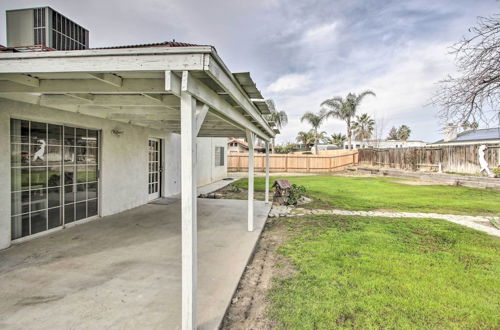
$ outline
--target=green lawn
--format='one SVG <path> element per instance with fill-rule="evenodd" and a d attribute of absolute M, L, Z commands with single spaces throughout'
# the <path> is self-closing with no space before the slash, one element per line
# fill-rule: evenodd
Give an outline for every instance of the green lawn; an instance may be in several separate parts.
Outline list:
<path fill-rule="evenodd" d="M 500 239 L 457 225 L 443 221 L 423 219 L 394 219 L 359 217 L 319 216 L 313 217 L 281 218 L 269 226 L 271 231 L 278 226 L 286 226 L 291 236 L 278 251 L 288 258 L 297 271 L 291 278 L 276 280 L 269 294 L 271 304 L 268 310 L 269 317 L 276 320 L 280 329 L 323 329 L 346 328 L 370 329 L 377 328 L 400 329 L 416 328 L 433 329 L 453 328 L 468 329 L 500 329 Z M 374 185 L 379 185 L 387 180 L 376 179 Z M 360 182 L 371 182 L 365 179 Z"/>
<path fill-rule="evenodd" d="M 477 215 L 477 214 L 494 215 L 500 215 L 500 191 L 450 186 L 415 186 L 399 183 L 404 179 L 389 178 L 344 177 L 335 176 L 303 176 L 299 177 L 285 177 L 293 183 L 306 186 L 307 194 L 315 199 L 314 203 L 308 205 L 308 207 L 321 208 L 335 208 L 353 210 L 374 210 L 378 209 L 413 212 L 428 212 Z M 264 177 L 257 177 L 255 181 L 255 189 L 264 191 Z M 244 188 L 247 188 L 247 179 L 241 179 L 234 184 Z M 271 185 L 274 180 L 279 177 L 271 177 Z"/>

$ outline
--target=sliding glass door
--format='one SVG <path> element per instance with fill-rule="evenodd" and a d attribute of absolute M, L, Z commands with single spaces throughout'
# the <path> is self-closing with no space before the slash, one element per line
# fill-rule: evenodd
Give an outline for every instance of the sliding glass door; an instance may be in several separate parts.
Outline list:
<path fill-rule="evenodd" d="M 12 240 L 45 231 L 72 222 L 93 216 L 98 215 L 98 131 L 94 130 L 15 119 L 11 119 L 11 188 Z"/>

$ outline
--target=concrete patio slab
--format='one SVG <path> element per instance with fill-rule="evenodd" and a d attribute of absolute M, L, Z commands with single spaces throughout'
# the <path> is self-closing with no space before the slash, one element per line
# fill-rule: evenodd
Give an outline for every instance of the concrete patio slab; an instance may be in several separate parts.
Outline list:
<path fill-rule="evenodd" d="M 104 329 L 108 328 L 131 329 L 180 329 L 181 285 L 181 266 L 180 201 L 167 205 L 149 204 L 118 214 L 56 232 L 46 236 L 14 246 L 0 253 L 0 329 Z M 246 232 L 246 201 L 198 199 L 198 258 L 199 262 L 198 285 L 198 320 L 200 329 L 216 329 L 219 325 L 264 225 L 270 206 L 261 202 L 255 201 L 256 231 Z"/>

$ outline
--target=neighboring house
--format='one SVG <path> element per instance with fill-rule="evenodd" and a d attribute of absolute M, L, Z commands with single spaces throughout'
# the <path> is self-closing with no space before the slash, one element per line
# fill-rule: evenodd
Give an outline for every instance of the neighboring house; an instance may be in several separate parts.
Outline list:
<path fill-rule="evenodd" d="M 228 138 L 227 145 L 228 153 L 248 153 L 249 147 L 248 148 L 248 143 L 241 139 L 232 138 Z M 260 146 L 256 145 L 255 147 L 254 145 L 254 151 L 258 153 L 264 153 L 265 151 L 265 147 Z"/>
<path fill-rule="evenodd" d="M 459 133 L 457 133 L 457 128 L 451 126 L 446 128 L 445 133 L 445 137 L 441 140 L 434 142 L 431 146 L 446 145 L 444 146 L 455 145 L 488 144 L 500 144 L 500 127 L 494 128 L 480 129 L 474 130 L 470 130 Z"/>
<path fill-rule="evenodd" d="M 353 149 L 376 148 L 398 148 L 417 147 L 421 147 L 427 145 L 427 143 L 423 141 L 415 140 L 406 140 L 408 141 L 400 140 L 366 140 L 362 141 L 354 140 L 352 142 Z M 332 144 L 321 144 L 318 146 L 318 150 L 329 150 L 344 149 L 348 149 L 348 143 L 347 141 L 343 143 L 342 148 Z"/>
<path fill-rule="evenodd" d="M 257 137 L 268 143 L 276 134 L 262 115 L 270 111 L 248 73 L 231 73 L 213 47 L 175 42 L 104 48 L 57 51 L 43 43 L 58 31 L 40 37 L 41 45 L 17 47 L 10 36 L 15 35 L 11 29 L 23 29 L 36 36 L 40 29 L 49 29 L 46 18 L 38 22 L 26 18 L 27 27 L 14 24 L 8 27 L 8 45 L 0 54 L 0 141 L 0 171 L 2 175 L 0 189 L 0 249 L 9 247 L 12 242 L 22 241 L 87 220 L 118 213 L 147 203 L 153 199 L 182 193 L 182 230 L 183 328 L 194 328 L 196 321 L 196 248 L 197 215 L 196 208 L 197 186 L 226 177 L 227 137 L 246 137 L 251 147 Z M 253 189 L 249 189 L 248 213 L 248 230 L 253 232 Z M 249 163 L 250 182 L 253 187 L 253 162 Z M 32 17 L 36 17 L 38 8 L 30 9 Z M 70 38 L 75 37 L 75 31 L 70 31 Z"/>

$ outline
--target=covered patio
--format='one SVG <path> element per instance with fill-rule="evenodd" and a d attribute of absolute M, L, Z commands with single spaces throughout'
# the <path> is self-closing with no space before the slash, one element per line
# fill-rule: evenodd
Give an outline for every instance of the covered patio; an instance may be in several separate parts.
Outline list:
<path fill-rule="evenodd" d="M 139 178 L 147 178 L 147 161 L 140 160 L 142 156 L 129 146 L 142 140 L 134 138 L 134 134 L 161 137 L 164 133 L 180 135 L 179 147 L 173 145 L 164 151 L 164 174 L 166 187 L 180 183 L 181 200 L 176 209 L 179 220 L 175 238 L 181 242 L 181 249 L 157 251 L 159 256 L 181 258 L 182 303 L 169 308 L 170 294 L 162 289 L 173 286 L 171 277 L 176 275 L 166 268 L 158 275 L 161 280 L 154 288 L 145 288 L 155 293 L 166 293 L 160 297 L 165 301 L 154 305 L 166 307 L 158 310 L 158 318 L 165 320 L 166 315 L 182 314 L 182 329 L 192 329 L 211 321 L 206 309 L 200 310 L 201 320 L 197 321 L 197 278 L 202 283 L 210 280 L 210 275 L 198 275 L 197 267 L 210 262 L 211 255 L 197 255 L 198 247 L 197 219 L 205 211 L 197 209 L 197 137 L 245 137 L 251 147 L 250 155 L 252 160 L 254 142 L 259 138 L 266 143 L 266 151 L 277 130 L 262 116 L 270 112 L 266 102 L 248 73 L 231 73 L 213 47 L 169 42 L 159 44 L 117 47 L 105 49 L 2 54 L 0 58 L 0 97 L 9 101 L 4 106 L 4 118 L 34 118 L 38 120 L 47 112 L 59 122 L 87 120 L 92 127 L 101 126 L 100 136 L 102 148 L 98 175 L 99 187 L 99 216 L 106 216 L 148 202 Z M 199 239 L 210 240 L 216 246 L 231 237 L 238 239 L 246 236 L 257 239 L 259 225 L 255 216 L 267 208 L 262 207 L 254 208 L 253 193 L 254 164 L 249 161 L 249 191 L 247 203 L 231 209 L 220 207 L 237 220 L 246 219 L 246 233 L 239 231 L 231 234 L 226 226 L 216 226 L 216 221 L 205 221 L 201 228 L 216 227 L 209 229 L 213 236 Z M 7 198 L 0 199 L 0 217 L 10 219 L 10 183 L 8 178 L 0 193 Z M 0 247 L 10 246 L 10 220 L 0 223 Z M 151 234 L 159 240 L 172 238 L 173 233 L 156 230 Z M 10 163 L 6 157 L 1 164 L 5 174 L 10 170 Z M 116 271 L 125 264 L 117 262 L 119 266 L 112 266 L 109 271 L 101 268 L 104 273 Z M 138 196 L 134 200 L 123 202 L 133 192 Z M 159 213 L 168 223 L 172 217 L 167 213 Z M 125 129 L 130 131 L 122 136 L 130 143 L 124 143 L 119 140 Z M 134 219 L 140 232 L 142 224 L 140 217 Z M 215 268 L 221 274 L 228 272 L 228 267 Z M 75 242 L 69 241 L 60 248 L 70 248 Z M 7 119 L 3 125 L 4 132 L 10 131 Z M 10 154 L 8 147 L 2 150 L 0 145 L 0 154 Z M 52 274 L 48 272 L 44 278 L 51 282 Z M 269 182 L 267 179 L 266 203 L 268 199 Z M 127 255 L 127 248 L 116 253 Z M 121 170 L 116 169 L 125 164 L 130 166 Z M 103 303 L 100 310 L 110 308 Z M 125 240 L 136 241 L 133 235 Z M 108 257 L 102 253 L 101 257 L 105 262 Z M 145 209 L 160 207 L 148 205 Z M 120 294 L 113 291 L 109 295 Z"/>
<path fill-rule="evenodd" d="M 0 327 L 11 329 L 39 328 L 44 329 L 67 328 L 75 329 L 102 328 L 139 329 L 180 329 L 181 324 L 181 204 L 178 200 L 166 205 L 158 204 L 148 204 L 131 210 L 56 232 L 0 252 L 0 291 L 2 295 L 0 302 Z M 246 214 L 240 211 L 246 207 L 246 201 L 198 199 L 198 327 L 202 329 L 216 329 L 221 321 L 251 254 L 265 222 L 271 205 L 256 201 L 254 231 L 248 232 Z"/>

